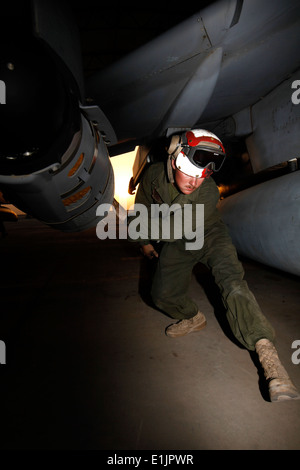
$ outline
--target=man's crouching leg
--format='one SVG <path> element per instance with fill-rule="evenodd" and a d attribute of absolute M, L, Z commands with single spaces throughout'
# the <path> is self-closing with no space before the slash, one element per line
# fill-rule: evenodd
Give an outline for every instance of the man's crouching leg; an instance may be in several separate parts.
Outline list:
<path fill-rule="evenodd" d="M 183 240 L 178 240 L 177 242 L 164 244 L 158 262 L 152 285 L 151 294 L 154 305 L 178 322 L 167 327 L 165 332 L 167 336 L 173 338 L 183 336 L 189 333 L 201 330 L 205 327 L 206 323 L 205 316 L 200 311 L 199 313 L 197 304 L 187 295 L 191 280 L 192 270 L 196 260 L 185 250 L 185 246 Z"/>
<path fill-rule="evenodd" d="M 194 316 L 190 317 L 184 308 L 180 308 L 180 302 L 176 303 L 171 299 L 163 299 L 153 295 L 152 291 L 152 298 L 155 304 L 160 310 L 164 312 L 177 321 L 176 323 L 173 323 L 166 328 L 165 333 L 168 337 L 174 338 L 184 336 L 190 333 L 202 330 L 206 326 L 207 322 L 205 317 L 203 313 L 199 311 Z M 184 305 L 188 305 L 190 307 L 189 311 L 193 310 L 197 312 L 197 307 L 191 299 L 185 298 Z"/>
<path fill-rule="evenodd" d="M 263 368 L 265 377 L 268 382 L 269 393 L 271 402 L 281 401 L 295 399 L 299 399 L 300 395 L 296 388 L 290 379 L 287 372 L 280 361 L 275 347 L 273 343 L 267 339 L 261 339 L 256 343 L 255 348 L 259 358 L 259 360 Z"/>
<path fill-rule="evenodd" d="M 152 298 L 155 305 L 161 310 L 177 321 L 177 322 L 170 325 L 166 328 L 165 332 L 167 336 L 172 338 L 184 336 L 190 333 L 202 330 L 206 326 L 207 322 L 203 313 L 199 311 L 197 305 L 192 300 L 185 296 L 181 298 L 177 295 L 174 299 L 174 296 L 158 295 L 157 288 L 155 293 L 152 288 Z M 190 311 L 198 313 L 191 316 Z"/>
<path fill-rule="evenodd" d="M 205 317 L 202 312 L 198 311 L 196 315 L 189 319 L 184 319 L 167 327 L 165 332 L 168 337 L 174 338 L 184 336 L 190 333 L 202 330 L 206 326 L 207 322 Z"/>

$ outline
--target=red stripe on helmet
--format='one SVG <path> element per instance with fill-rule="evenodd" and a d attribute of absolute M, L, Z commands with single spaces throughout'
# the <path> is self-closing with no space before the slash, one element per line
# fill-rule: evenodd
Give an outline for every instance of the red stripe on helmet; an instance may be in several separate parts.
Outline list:
<path fill-rule="evenodd" d="M 196 137 L 192 131 L 190 131 L 186 133 L 187 141 L 188 145 L 192 147 L 199 145 L 199 143 L 206 142 L 214 143 L 220 146 L 224 153 L 226 153 L 223 145 L 221 141 L 220 140 L 213 137 L 204 136 Z"/>

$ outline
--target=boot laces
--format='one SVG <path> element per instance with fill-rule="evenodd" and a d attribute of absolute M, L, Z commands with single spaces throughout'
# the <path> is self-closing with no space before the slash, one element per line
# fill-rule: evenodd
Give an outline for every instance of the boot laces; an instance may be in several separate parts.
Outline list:
<path fill-rule="evenodd" d="M 259 357 L 265 372 L 266 379 L 283 378 L 288 378 L 287 372 L 286 372 L 279 359 L 275 346 L 270 342 L 269 344 L 259 345 Z"/>

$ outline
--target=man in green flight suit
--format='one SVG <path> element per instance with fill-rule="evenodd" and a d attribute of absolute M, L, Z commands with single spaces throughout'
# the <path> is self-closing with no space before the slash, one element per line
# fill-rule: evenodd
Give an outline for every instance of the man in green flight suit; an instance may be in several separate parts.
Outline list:
<path fill-rule="evenodd" d="M 216 135 L 203 129 L 197 129 L 172 137 L 167 151 L 169 155 L 166 167 L 164 163 L 153 164 L 147 169 L 137 191 L 135 203 L 146 207 L 149 215 L 144 227 L 142 223 L 139 238 L 142 253 L 149 258 L 157 258 L 157 265 L 152 285 L 151 295 L 156 306 L 177 321 L 166 329 L 166 335 L 173 338 L 183 336 L 203 329 L 206 325 L 206 319 L 203 313 L 199 311 L 196 304 L 187 294 L 193 267 L 199 262 L 209 268 L 220 291 L 231 330 L 240 343 L 249 350 L 256 351 L 268 382 L 271 401 L 300 398 L 299 394 L 281 363 L 274 345 L 274 330 L 263 314 L 255 298 L 244 279 L 244 271 L 225 225 L 222 220 L 216 206 L 219 199 L 219 190 L 210 175 L 215 171 L 219 171 L 226 157 L 223 145 Z M 150 214 L 153 207 L 161 204 L 184 211 L 188 208 L 193 208 L 191 219 L 192 233 L 197 234 L 201 228 L 204 235 L 202 244 L 193 246 L 186 243 L 185 231 L 180 239 L 174 235 L 175 228 L 166 240 L 162 235 L 162 230 L 156 232 L 156 241 L 162 241 L 162 248 L 159 255 L 154 247 L 153 234 L 150 230 L 151 220 Z M 197 218 L 197 208 L 200 204 L 204 209 L 204 218 Z"/>

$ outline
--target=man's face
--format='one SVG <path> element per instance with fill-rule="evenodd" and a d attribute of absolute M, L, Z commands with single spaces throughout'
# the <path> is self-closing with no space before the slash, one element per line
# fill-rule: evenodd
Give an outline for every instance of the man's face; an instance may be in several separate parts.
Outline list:
<path fill-rule="evenodd" d="M 187 175 L 178 169 L 175 165 L 175 161 L 173 159 L 171 160 L 173 171 L 174 169 L 174 177 L 176 184 L 178 188 L 182 193 L 187 195 L 190 194 L 198 188 L 199 188 L 205 179 L 206 178 L 198 178 L 190 176 Z"/>

